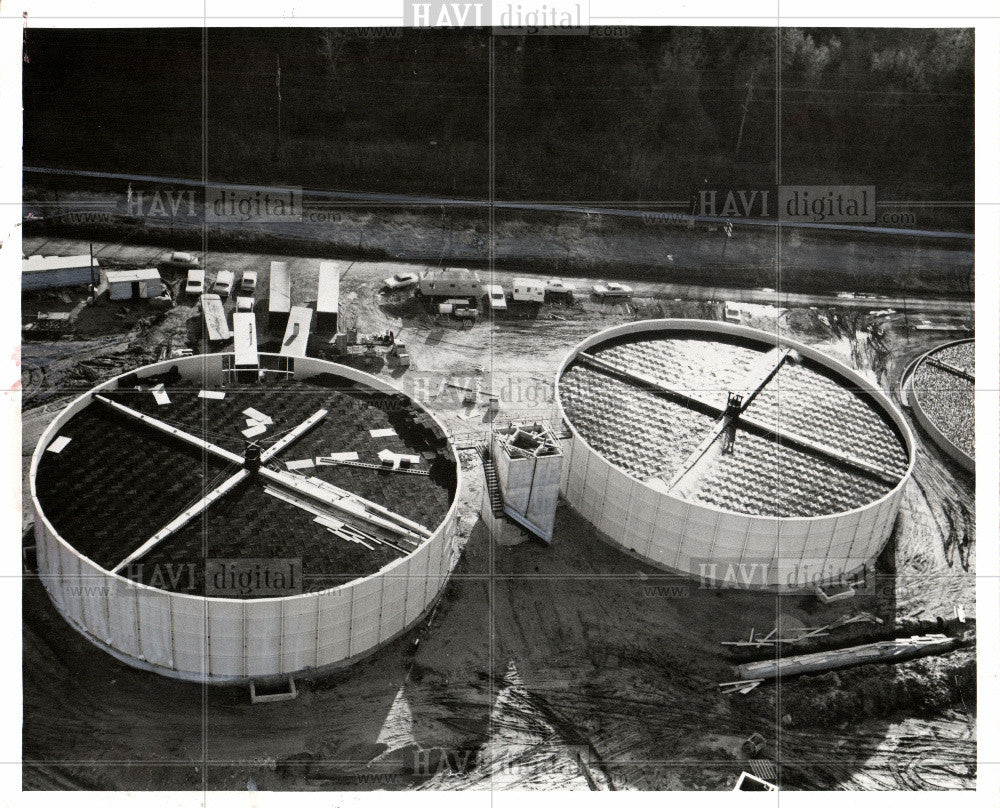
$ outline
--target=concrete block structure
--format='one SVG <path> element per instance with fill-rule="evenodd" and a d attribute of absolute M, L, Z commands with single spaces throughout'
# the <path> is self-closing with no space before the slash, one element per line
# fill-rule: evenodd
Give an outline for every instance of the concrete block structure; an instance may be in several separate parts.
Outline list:
<path fill-rule="evenodd" d="M 512 426 L 494 433 L 492 440 L 492 453 L 506 515 L 545 541 L 551 542 L 558 499 L 562 459 L 561 447 L 549 427 L 543 424 Z"/>

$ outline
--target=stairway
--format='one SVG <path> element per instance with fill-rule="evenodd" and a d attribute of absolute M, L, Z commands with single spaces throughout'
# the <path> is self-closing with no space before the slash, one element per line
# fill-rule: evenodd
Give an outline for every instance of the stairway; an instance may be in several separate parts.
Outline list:
<path fill-rule="evenodd" d="M 486 483 L 491 505 L 491 509 L 495 517 L 500 517 L 504 515 L 503 503 L 496 470 L 488 444 L 480 442 L 476 449 L 482 460 Z"/>

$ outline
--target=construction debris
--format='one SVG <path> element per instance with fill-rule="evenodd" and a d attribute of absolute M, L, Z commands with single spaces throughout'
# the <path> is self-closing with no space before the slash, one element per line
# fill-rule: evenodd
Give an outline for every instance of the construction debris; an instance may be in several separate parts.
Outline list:
<path fill-rule="evenodd" d="M 165 385 L 161 383 L 150 389 L 157 404 L 161 406 L 170 404 L 171 400 L 165 389 Z"/>
<path fill-rule="evenodd" d="M 247 418 L 269 426 L 274 424 L 273 419 L 253 407 L 249 407 L 242 412 Z"/>
<path fill-rule="evenodd" d="M 779 630 L 777 626 L 762 637 L 756 637 L 753 627 L 747 640 L 727 641 L 722 641 L 721 645 L 744 648 L 750 647 L 757 648 L 773 647 L 780 644 L 794 644 L 809 639 L 826 636 L 834 629 L 854 623 L 865 622 L 876 624 L 882 624 L 882 619 L 866 612 L 841 617 L 826 625 L 814 628 L 804 626 L 798 627 L 785 627 L 785 631 L 797 632 L 795 636 L 778 636 Z"/>
<path fill-rule="evenodd" d="M 71 438 L 64 436 L 57 436 L 47 448 L 47 451 L 58 454 L 71 442 Z"/>
<path fill-rule="evenodd" d="M 772 679 L 806 673 L 815 673 L 846 668 L 873 662 L 898 662 L 932 654 L 945 653 L 961 646 L 964 641 L 960 638 L 948 637 L 942 634 L 929 634 L 878 642 L 845 648 L 746 663 L 736 666 L 736 670 L 741 676 L 744 684 L 754 681 Z"/>
<path fill-rule="evenodd" d="M 759 733 L 755 732 L 743 741 L 742 748 L 743 752 L 749 757 L 754 757 L 761 753 L 765 747 L 765 738 Z"/>

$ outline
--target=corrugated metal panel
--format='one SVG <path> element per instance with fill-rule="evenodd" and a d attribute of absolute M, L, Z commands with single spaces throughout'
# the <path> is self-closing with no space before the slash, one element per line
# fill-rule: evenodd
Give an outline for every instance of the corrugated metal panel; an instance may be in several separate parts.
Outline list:
<path fill-rule="evenodd" d="M 26 269 L 22 272 L 21 281 L 21 288 L 26 291 L 89 285 L 92 281 L 97 279 L 96 274 L 92 279 L 91 269 L 89 265 L 68 268 L 52 269 Z M 98 273 L 99 269 L 95 267 L 93 272 Z"/>

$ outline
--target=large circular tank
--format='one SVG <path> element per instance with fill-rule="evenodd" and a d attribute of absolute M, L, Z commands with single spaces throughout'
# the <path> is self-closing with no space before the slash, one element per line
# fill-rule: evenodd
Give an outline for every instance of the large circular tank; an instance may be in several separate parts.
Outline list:
<path fill-rule="evenodd" d="M 559 368 L 556 381 L 556 405 L 570 432 L 560 489 L 565 498 L 607 538 L 658 566 L 694 576 L 710 584 L 801 589 L 849 579 L 877 556 L 892 532 L 901 498 L 914 462 L 913 438 L 904 419 L 885 395 L 861 376 L 817 350 L 764 331 L 713 321 L 651 319 L 614 327 L 591 336 L 572 349 Z"/>
<path fill-rule="evenodd" d="M 904 394 L 914 416 L 921 428 L 937 446 L 968 472 L 975 473 L 975 420 L 974 415 L 975 339 L 966 339 L 946 343 L 927 352 L 914 363 L 906 383 Z"/>
<path fill-rule="evenodd" d="M 115 378 L 78 397 L 57 416 L 39 440 L 29 469 L 40 575 L 52 601 L 71 625 L 100 647 L 129 664 L 182 679 L 219 682 L 273 678 L 343 666 L 400 635 L 426 615 L 447 581 L 457 554 L 455 536 L 461 469 L 442 426 L 421 406 L 374 376 L 322 360 L 260 354 L 262 373 L 237 383 L 232 354 L 214 354 L 164 361 Z"/>

